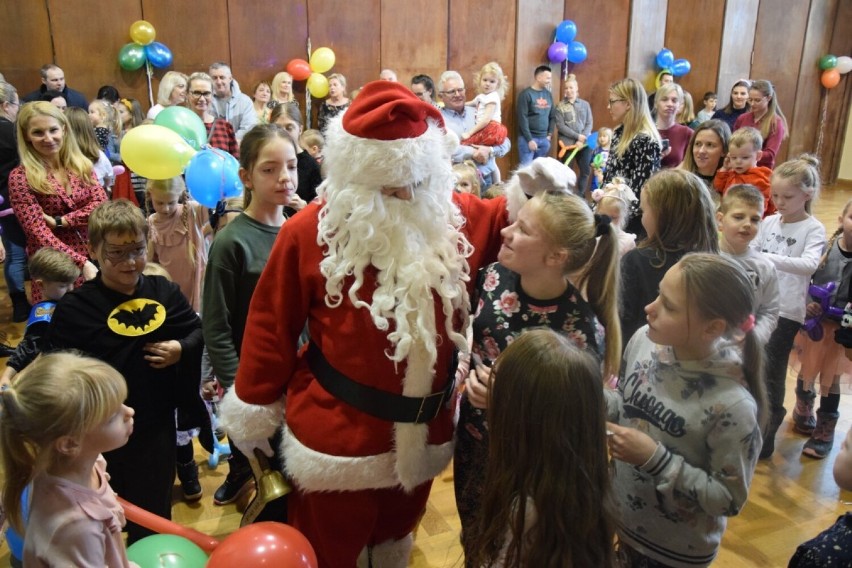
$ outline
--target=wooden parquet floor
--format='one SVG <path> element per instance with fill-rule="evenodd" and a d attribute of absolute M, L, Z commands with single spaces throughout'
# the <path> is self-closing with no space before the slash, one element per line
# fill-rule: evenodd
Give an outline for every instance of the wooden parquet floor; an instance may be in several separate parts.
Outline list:
<path fill-rule="evenodd" d="M 784 567 L 799 543 L 809 539 L 829 526 L 852 506 L 852 493 L 839 490 L 832 477 L 832 466 L 843 436 L 852 424 L 852 388 L 848 382 L 844 386 L 835 446 L 830 456 L 822 461 L 801 457 L 801 448 L 806 438 L 793 432 L 788 419 L 780 429 L 775 454 L 771 460 L 759 463 L 751 489 L 748 503 L 740 515 L 730 519 L 715 567 Z M 417 568 L 459 568 L 463 566 L 461 549 L 458 543 L 459 521 L 457 516 L 450 470 L 435 480 L 425 514 L 417 531 L 410 566 Z M 199 502 L 188 504 L 181 501 L 179 487 L 175 486 L 173 520 L 217 537 L 224 537 L 238 528 L 242 509 L 247 504 L 248 496 L 238 503 L 220 507 L 213 505 L 212 494 L 225 478 L 225 466 L 209 469 L 206 453 L 196 445 L 196 457 L 205 494 Z M 830 232 L 837 226 L 837 219 L 846 201 L 852 198 L 852 190 L 826 188 L 814 211 Z M 23 332 L 23 325 L 10 323 L 11 305 L 4 288 L 0 294 L 0 330 L 5 331 L 9 342 L 16 344 Z M 786 408 L 793 408 L 795 373 L 791 370 L 788 376 Z M 0 565 L 8 565 L 8 550 L 4 542 L 0 547 Z M 0 277 L 0 289 L 5 286 Z"/>

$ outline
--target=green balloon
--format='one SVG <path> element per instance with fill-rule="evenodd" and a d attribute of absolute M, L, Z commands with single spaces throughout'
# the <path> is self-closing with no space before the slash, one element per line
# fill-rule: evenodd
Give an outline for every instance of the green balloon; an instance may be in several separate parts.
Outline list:
<path fill-rule="evenodd" d="M 196 150 L 201 150 L 207 143 L 207 131 L 203 121 L 194 111 L 182 106 L 171 106 L 162 110 L 157 116 L 154 121 L 155 125 L 163 126 L 177 133 L 191 146 Z"/>
<path fill-rule="evenodd" d="M 145 47 L 135 43 L 128 43 L 121 48 L 118 58 L 119 65 L 125 70 L 132 71 L 139 69 L 145 64 L 146 60 Z"/>
<path fill-rule="evenodd" d="M 157 534 L 139 540 L 126 549 L 128 559 L 143 568 L 204 568 L 209 558 L 202 549 L 189 540 L 180 536 L 164 534 Z"/>
<path fill-rule="evenodd" d="M 834 68 L 837 64 L 837 57 L 830 54 L 828 54 L 821 57 L 819 61 L 819 66 L 821 70 L 829 70 Z"/>

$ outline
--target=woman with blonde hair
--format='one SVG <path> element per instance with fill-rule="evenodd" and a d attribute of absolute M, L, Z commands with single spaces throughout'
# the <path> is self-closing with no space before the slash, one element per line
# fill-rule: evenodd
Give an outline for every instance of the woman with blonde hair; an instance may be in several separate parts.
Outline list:
<path fill-rule="evenodd" d="M 748 126 L 753 127 L 759 130 L 763 139 L 762 154 L 756 165 L 774 168 L 777 153 L 783 140 L 787 137 L 787 121 L 779 105 L 774 88 L 771 82 L 767 80 L 756 80 L 751 83 L 749 90 L 750 111 L 745 113 L 738 117 L 733 130 Z"/>
<path fill-rule="evenodd" d="M 681 108 L 684 103 L 684 92 L 680 86 L 674 83 L 664 84 L 657 90 L 654 103 L 656 112 L 655 125 L 660 136 L 663 146 L 661 154 L 661 168 L 673 168 L 678 166 L 682 160 L 692 132 L 690 128 L 678 122 L 678 116 Z"/>
<path fill-rule="evenodd" d="M 293 106 L 299 110 L 299 103 L 294 94 L 293 89 L 293 78 L 288 72 L 282 71 L 275 75 L 271 83 L 271 99 L 268 106 L 271 109 L 280 104 L 288 104 Z"/>
<path fill-rule="evenodd" d="M 147 119 L 154 120 L 159 113 L 168 106 L 181 105 L 185 104 L 187 96 L 187 76 L 182 73 L 174 71 L 168 71 L 163 77 L 159 86 L 157 98 L 157 103 L 147 112 Z"/>
<path fill-rule="evenodd" d="M 603 185 L 610 183 L 617 177 L 623 178 L 628 186 L 632 188 L 639 200 L 631 207 L 630 216 L 626 230 L 643 237 L 645 233 L 641 223 L 641 190 L 648 178 L 661 167 L 662 141 L 649 111 L 645 89 L 639 81 L 631 78 L 626 78 L 612 84 L 609 90 L 608 108 L 613 119 L 618 125 L 614 130 L 610 153 L 606 166 Z"/>
<path fill-rule="evenodd" d="M 349 106 L 351 102 L 346 93 L 347 86 L 346 79 L 342 74 L 334 73 L 328 77 L 329 87 L 328 98 L 321 105 L 318 112 L 318 129 L 324 134 L 327 126 L 331 118 L 341 113 Z"/>
<path fill-rule="evenodd" d="M 82 275 L 77 284 L 95 277 L 97 269 L 88 257 L 88 218 L 93 209 L 107 199 L 106 193 L 93 176 L 93 163 L 81 153 L 64 113 L 51 104 L 44 102 L 35 102 L 24 105 L 18 116 L 17 141 L 21 164 L 9 174 L 9 195 L 14 210 L 27 238 L 27 251 L 30 256 L 42 247 L 51 247 L 69 254 L 81 269 Z M 42 300 L 41 286 L 33 282 L 32 294 L 34 304 Z"/>

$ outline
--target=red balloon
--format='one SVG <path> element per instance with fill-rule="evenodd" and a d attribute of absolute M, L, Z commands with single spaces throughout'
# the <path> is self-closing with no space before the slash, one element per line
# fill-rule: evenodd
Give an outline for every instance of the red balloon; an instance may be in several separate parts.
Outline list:
<path fill-rule="evenodd" d="M 220 544 L 216 539 L 191 528 L 182 526 L 177 523 L 154 514 L 128 502 L 120 497 L 116 498 L 124 510 L 126 519 L 139 525 L 161 534 L 169 534 L 186 538 L 198 546 L 208 554 Z"/>
<path fill-rule="evenodd" d="M 833 88 L 839 84 L 841 78 L 840 74 L 836 68 L 826 70 L 822 73 L 821 78 L 821 82 L 823 86 L 827 89 Z"/>
<path fill-rule="evenodd" d="M 299 531 L 288 525 L 275 522 L 260 522 L 243 527 L 225 538 L 213 551 L 208 560 L 207 568 L 232 568 L 236 566 L 279 566 L 291 568 L 316 568 L 318 564 L 315 552 L 307 539 Z"/>
<path fill-rule="evenodd" d="M 312 71 L 308 62 L 302 59 L 293 59 L 286 65 L 286 71 L 292 76 L 294 80 L 300 81 L 305 80 L 309 77 Z"/>

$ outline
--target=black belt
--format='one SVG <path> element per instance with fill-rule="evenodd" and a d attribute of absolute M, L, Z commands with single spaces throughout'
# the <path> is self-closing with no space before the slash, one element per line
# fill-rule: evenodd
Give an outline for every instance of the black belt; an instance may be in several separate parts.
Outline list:
<path fill-rule="evenodd" d="M 392 393 L 356 382 L 332 367 L 316 344 L 311 341 L 306 354 L 308 365 L 322 387 L 335 397 L 365 413 L 377 418 L 391 422 L 423 424 L 433 420 L 439 413 L 444 403 L 450 399 L 455 386 L 452 372 L 443 390 L 424 397 L 412 397 Z"/>

